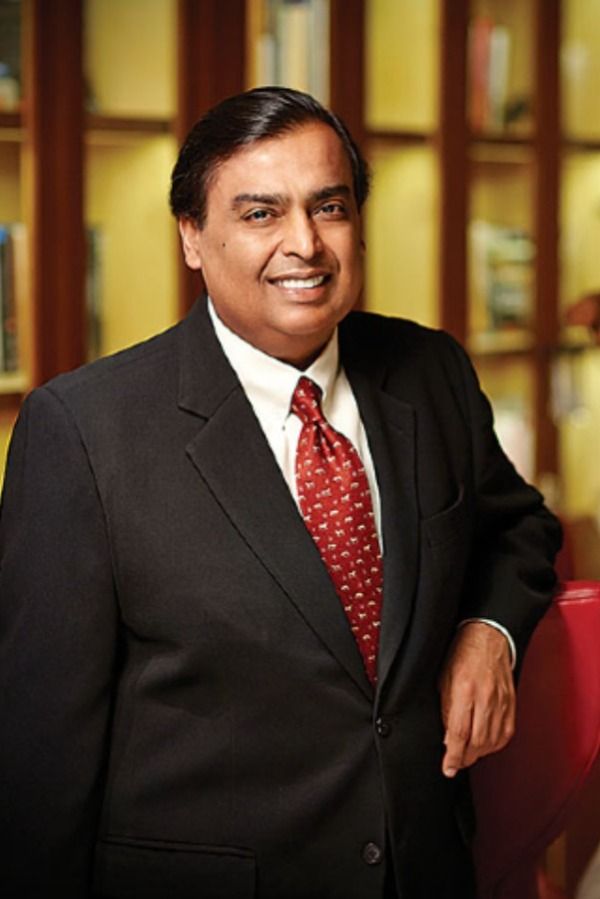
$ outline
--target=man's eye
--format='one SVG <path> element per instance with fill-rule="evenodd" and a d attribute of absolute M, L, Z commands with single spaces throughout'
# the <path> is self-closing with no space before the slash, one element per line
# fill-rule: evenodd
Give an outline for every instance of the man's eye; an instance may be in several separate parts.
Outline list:
<path fill-rule="evenodd" d="M 323 205 L 319 209 L 319 213 L 329 216 L 341 216 L 345 215 L 345 207 L 342 203 L 333 201 Z"/>
<path fill-rule="evenodd" d="M 272 214 L 269 210 L 263 209 L 255 209 L 246 214 L 243 218 L 247 221 L 256 222 L 260 222 L 265 221 L 271 218 Z"/>

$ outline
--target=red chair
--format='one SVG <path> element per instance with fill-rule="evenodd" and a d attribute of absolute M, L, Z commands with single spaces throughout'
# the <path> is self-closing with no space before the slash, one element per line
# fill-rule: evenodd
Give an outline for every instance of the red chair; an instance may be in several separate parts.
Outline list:
<path fill-rule="evenodd" d="M 545 849 L 563 830 L 569 812 L 599 757 L 600 745 L 600 582 L 572 581 L 566 583 L 535 632 L 525 657 L 519 685 L 516 735 L 506 749 L 477 763 L 472 770 L 471 777 L 478 824 L 474 848 L 480 899 L 542 899 L 544 889 L 536 870 Z"/>

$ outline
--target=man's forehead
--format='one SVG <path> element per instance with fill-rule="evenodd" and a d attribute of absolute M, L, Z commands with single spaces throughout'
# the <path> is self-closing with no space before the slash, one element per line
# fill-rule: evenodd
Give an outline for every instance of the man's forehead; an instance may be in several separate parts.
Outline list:
<path fill-rule="evenodd" d="M 277 181 L 293 175 L 295 183 L 301 181 L 303 191 L 316 192 L 337 185 L 344 185 L 352 191 L 353 180 L 350 162 L 339 137 L 330 126 L 319 122 L 311 122 L 273 136 L 262 138 L 240 148 L 217 167 L 214 173 L 213 185 L 218 182 L 234 190 L 234 195 L 278 193 Z"/>

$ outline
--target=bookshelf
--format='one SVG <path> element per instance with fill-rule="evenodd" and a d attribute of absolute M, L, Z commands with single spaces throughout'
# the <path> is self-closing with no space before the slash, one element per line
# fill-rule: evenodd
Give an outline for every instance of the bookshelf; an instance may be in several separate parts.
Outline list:
<path fill-rule="evenodd" d="M 90 256 L 96 255 L 96 290 L 103 318 L 91 352 L 108 352 L 167 325 L 190 306 L 201 285 L 183 266 L 166 203 L 169 171 L 177 146 L 199 115 L 221 98 L 277 75 L 320 94 L 345 120 L 372 162 L 375 178 L 365 226 L 368 260 L 365 305 L 447 329 L 470 347 L 484 386 L 493 400 L 502 437 L 520 467 L 550 488 L 564 517 L 586 521 L 586 534 L 600 515 L 600 469 L 595 458 L 600 439 L 600 353 L 583 333 L 562 326 L 564 309 L 585 291 L 600 289 L 600 21 L 596 0 L 313 0 L 293 4 L 271 0 L 0 0 L 0 63 L 5 35 L 12 35 L 9 72 L 0 69 L 0 224 L 21 223 L 26 228 L 20 282 L 22 361 L 18 372 L 0 376 L 0 457 L 21 398 L 29 388 L 88 359 L 91 332 L 85 300 Z M 313 60 L 272 50 L 281 34 L 300 38 Z M 494 91 L 485 116 L 478 112 L 487 93 L 485 55 L 493 57 Z M 479 44 L 489 44 L 474 73 L 473 40 L 479 22 Z"/>
<path fill-rule="evenodd" d="M 99 354 L 112 351 L 166 327 L 190 306 L 201 285 L 183 269 L 176 232 L 167 207 L 169 176 L 179 142 L 202 111 L 227 94 L 244 88 L 245 0 L 126 0 L 0 0 L 0 225 L 17 223 L 25 236 L 20 241 L 18 290 L 21 360 L 18 372 L 0 373 L 0 458 L 23 395 L 32 387 Z M 5 59 L 16 76 L 17 90 L 6 84 Z M 94 298 L 91 317 L 86 294 Z"/>
<path fill-rule="evenodd" d="M 447 328 L 470 349 L 483 384 L 494 404 L 500 436 L 523 472 L 548 490 L 565 517 L 600 516 L 600 473 L 590 454 L 600 438 L 598 397 L 600 359 L 585 333 L 562 325 L 565 308 L 585 292 L 600 287 L 600 117 L 595 100 L 600 82 L 600 24 L 586 0 L 427 0 L 416 5 L 408 0 L 371 0 L 365 7 L 362 26 L 366 81 L 364 110 L 365 148 L 375 171 L 374 188 L 367 215 L 367 307 Z"/>
<path fill-rule="evenodd" d="M 165 327 L 189 307 L 201 284 L 181 263 L 175 230 L 166 208 L 167 177 L 179 142 L 200 113 L 223 96 L 273 77 L 316 91 L 346 119 L 373 164 L 375 179 L 365 227 L 368 261 L 365 305 L 447 328 L 470 348 L 484 383 L 513 436 L 524 425 L 529 470 L 540 482 L 560 484 L 566 514 L 593 514 L 600 500 L 600 473 L 587 490 L 577 484 L 577 474 L 599 435 L 595 401 L 597 352 L 587 346 L 587 335 L 561 326 L 563 309 L 584 291 L 600 286 L 598 191 L 600 187 L 600 115 L 596 110 L 600 32 L 587 0 L 305 0 L 291 4 L 281 0 L 85 0 L 0 0 L 0 18 L 8 6 L 20 8 L 19 73 L 22 95 L 15 106 L 4 105 L 0 70 L 0 223 L 23 222 L 26 230 L 25 355 L 20 377 L 0 378 L 0 415 L 12 416 L 25 390 L 58 372 Z M 486 119 L 480 113 L 486 28 L 494 83 Z M 102 311 L 102 327 L 89 327 L 85 285 Z"/>
<path fill-rule="evenodd" d="M 170 326 L 178 317 L 177 260 L 177 237 L 166 203 L 169 176 L 177 151 L 174 126 L 177 98 L 177 0 L 130 0 L 125 4 L 109 0 L 87 0 L 84 4 L 83 47 L 86 116 L 84 147 L 84 211 L 88 249 L 86 296 L 88 303 L 88 358 L 112 352 Z"/>
<path fill-rule="evenodd" d="M 365 303 L 374 310 L 407 316 L 450 331 L 469 348 L 484 388 L 492 400 L 499 437 L 518 468 L 537 482 L 569 527 L 576 577 L 600 577 L 600 467 L 597 462 L 600 431 L 600 351 L 583 331 L 564 326 L 564 310 L 587 291 L 600 292 L 600 57 L 600 20 L 597 3 L 586 0 L 405 0 L 372 0 L 366 3 L 362 29 L 367 86 L 363 111 L 365 146 L 376 176 L 367 214 L 368 265 Z M 587 796 L 588 819 L 576 815 L 548 853 L 545 867 L 570 897 L 598 840 L 598 783 Z M 475 71 L 474 40 L 479 44 Z M 495 29 L 495 47 L 488 44 Z"/>
<path fill-rule="evenodd" d="M 600 473 L 595 454 L 600 435 L 600 357 L 597 347 L 587 347 L 585 335 L 563 324 L 563 314 L 566 307 L 587 291 L 597 291 L 600 280 L 600 256 L 597 242 L 600 237 L 600 114 L 597 101 L 600 78 L 600 24 L 597 7 L 582 0 L 570 0 L 562 9 L 561 78 L 560 101 L 562 105 L 559 268 L 558 298 L 560 343 L 568 348 L 557 359 L 554 371 L 557 399 L 558 450 L 560 467 L 564 473 L 565 501 L 569 507 L 589 516 L 597 522 L 600 518 Z"/>

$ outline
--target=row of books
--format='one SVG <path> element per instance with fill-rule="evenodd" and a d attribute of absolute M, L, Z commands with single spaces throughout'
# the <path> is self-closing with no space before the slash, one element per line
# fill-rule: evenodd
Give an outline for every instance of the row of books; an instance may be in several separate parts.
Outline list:
<path fill-rule="evenodd" d="M 512 332 L 531 329 L 533 323 L 535 242 L 527 231 L 477 218 L 470 224 L 469 241 L 471 260 L 473 302 L 476 319 L 473 323 L 473 330 L 480 332 Z"/>
<path fill-rule="evenodd" d="M 103 347 L 103 251 L 104 239 L 102 229 L 98 226 L 89 226 L 86 230 L 86 252 L 87 250 L 85 295 L 86 303 L 87 331 L 87 356 L 89 362 L 102 355 Z"/>
<path fill-rule="evenodd" d="M 18 2 L 0 2 L 0 111 L 12 111 L 18 108 L 20 98 L 21 64 L 20 60 L 22 4 Z"/>
<path fill-rule="evenodd" d="M 0 224 L 0 374 L 12 374 L 18 372 L 24 363 L 23 328 L 21 327 L 23 315 L 23 301 L 25 269 L 25 230 L 23 225 L 19 223 Z"/>
<path fill-rule="evenodd" d="M 329 0 L 264 0 L 264 29 L 259 36 L 257 50 L 259 67 L 256 78 L 260 84 L 284 85 L 309 92 L 327 105 L 329 90 Z"/>
<path fill-rule="evenodd" d="M 510 94 L 511 40 L 510 30 L 505 26 L 494 22 L 490 16 L 482 15 L 475 17 L 470 25 L 469 38 L 469 117 L 472 128 L 477 132 L 500 131 L 530 115 L 530 98 L 523 96 L 514 96 Z"/>
<path fill-rule="evenodd" d="M 17 376 L 25 378 L 30 353 L 31 321 L 28 299 L 28 269 L 25 225 L 21 223 L 0 223 L 0 377 L 10 377 L 11 385 Z M 93 359 L 102 354 L 102 229 L 90 226 L 86 231 L 87 246 L 86 307 L 88 327 L 88 358 Z"/>

